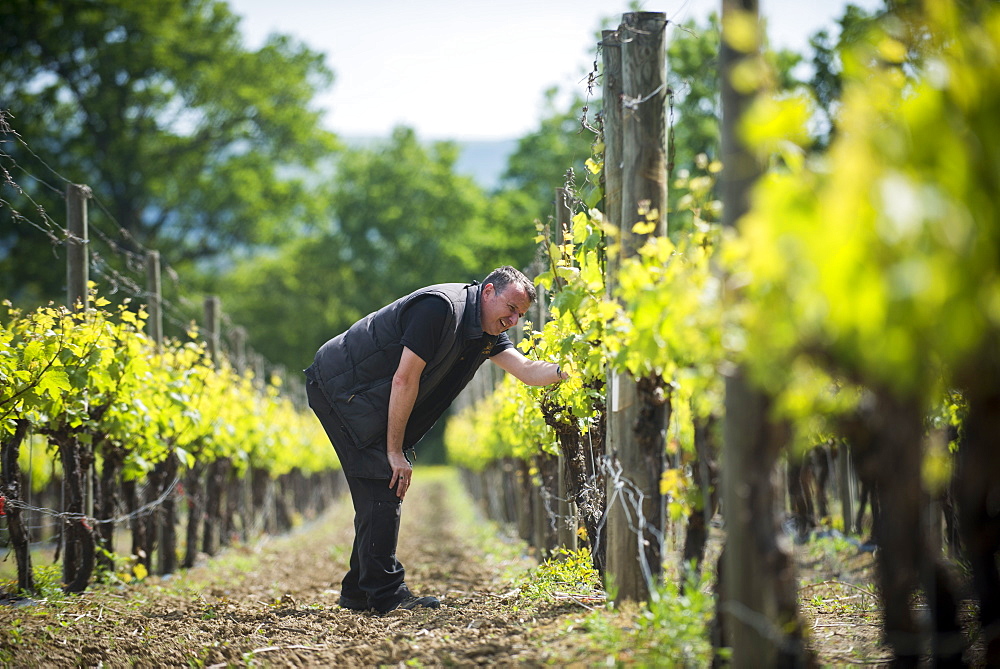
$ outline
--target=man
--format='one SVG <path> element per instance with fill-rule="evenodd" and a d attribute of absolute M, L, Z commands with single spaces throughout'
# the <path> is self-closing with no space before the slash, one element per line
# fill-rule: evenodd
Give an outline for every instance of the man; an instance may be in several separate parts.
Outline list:
<path fill-rule="evenodd" d="M 343 580 L 339 604 L 347 609 L 385 613 L 397 608 L 440 607 L 437 598 L 413 596 L 404 582 L 404 567 L 395 557 L 401 506 L 412 479 L 411 463 L 404 453 L 419 441 L 447 409 L 487 358 L 528 385 L 546 385 L 568 378 L 556 363 L 528 360 L 514 346 L 505 332 L 518 323 L 537 296 L 531 281 L 513 267 L 503 266 L 490 273 L 481 284 L 448 283 L 429 286 L 399 299 L 364 318 L 321 346 L 306 373 L 309 402 L 336 449 L 349 485 L 355 511 L 355 536 L 348 573 Z"/>

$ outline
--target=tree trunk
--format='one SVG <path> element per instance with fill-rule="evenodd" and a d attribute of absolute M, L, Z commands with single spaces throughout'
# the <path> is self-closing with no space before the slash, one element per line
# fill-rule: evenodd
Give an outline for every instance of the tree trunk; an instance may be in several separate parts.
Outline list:
<path fill-rule="evenodd" d="M 243 488 L 243 479 L 237 478 L 235 468 L 230 466 L 224 481 L 223 508 L 221 516 L 219 541 L 222 547 L 227 547 L 232 545 L 234 538 L 238 536 L 237 527 L 237 520 L 241 503 Z M 294 477 L 294 471 L 289 475 Z M 296 499 L 296 507 L 299 501 Z"/>
<path fill-rule="evenodd" d="M 293 525 L 293 518 L 292 509 L 289 500 L 290 493 L 289 488 L 290 481 L 288 475 L 284 475 L 274 481 L 275 495 L 275 515 L 278 534 L 289 531 Z"/>
<path fill-rule="evenodd" d="M 804 543 L 814 527 L 813 516 L 804 486 L 805 464 L 801 456 L 790 454 L 787 466 L 787 484 L 792 516 L 792 521 L 794 525 L 796 543 Z"/>
<path fill-rule="evenodd" d="M 216 460 L 209 465 L 205 486 L 204 527 L 202 551 L 211 556 L 217 554 L 220 545 L 219 536 L 222 518 L 223 498 L 225 476 L 231 466 L 227 458 L 221 458 Z"/>
<path fill-rule="evenodd" d="M 576 504 L 580 519 L 585 528 L 595 570 L 603 576 L 606 566 L 606 541 L 604 517 L 606 510 L 604 491 L 606 486 L 603 476 L 599 473 L 597 463 L 603 450 L 604 421 L 594 425 L 587 435 L 582 435 L 575 426 L 555 419 L 562 412 L 561 408 L 543 406 L 543 414 L 547 423 L 556 431 L 559 444 L 569 475 L 567 486 Z"/>
<path fill-rule="evenodd" d="M 79 442 L 76 435 L 65 429 L 52 434 L 51 438 L 57 444 L 63 469 L 66 488 L 66 503 L 63 511 L 70 516 L 63 524 L 64 538 L 63 569 L 64 591 L 69 592 L 83 592 L 88 585 L 94 567 L 95 557 L 94 539 L 92 529 L 85 517 L 85 503 L 84 490 L 87 467 L 91 459 Z"/>
<path fill-rule="evenodd" d="M 201 484 L 201 475 L 202 465 L 196 462 L 185 474 L 184 484 L 187 502 L 186 550 L 182 564 L 183 568 L 192 568 L 197 560 L 199 529 L 203 521 L 204 514 L 203 507 L 203 492 Z"/>
<path fill-rule="evenodd" d="M 779 544 L 780 524 L 775 502 L 776 490 L 773 475 L 781 450 L 787 445 L 787 430 L 766 420 L 770 412 L 769 399 L 751 386 L 738 370 L 727 380 L 724 470 L 724 511 L 727 534 L 724 569 L 725 592 L 720 595 L 727 646 L 731 646 L 738 665 L 795 667 L 813 664 L 813 660 L 804 643 L 804 630 L 797 611 L 797 586 L 793 561 Z"/>
<path fill-rule="evenodd" d="M 694 422 L 694 436 L 695 458 L 691 465 L 698 477 L 700 490 L 699 503 L 692 508 L 688 520 L 681 571 L 681 580 L 682 584 L 687 580 L 689 565 L 693 564 L 694 572 L 699 573 L 708 537 L 711 520 L 718 506 L 719 489 L 716 456 L 718 449 L 714 432 L 717 421 L 713 416 L 708 418 L 696 418 Z"/>
<path fill-rule="evenodd" d="M 561 455 L 558 459 L 558 475 L 557 480 L 558 484 L 557 531 L 557 547 L 570 551 L 575 552 L 578 546 L 578 532 L 579 525 L 576 510 L 576 504 L 572 497 L 570 478 L 571 474 L 567 466 L 565 457 Z"/>
<path fill-rule="evenodd" d="M 124 460 L 124 454 L 123 450 L 105 442 L 103 465 L 100 477 L 100 483 L 95 515 L 99 518 L 107 520 L 113 518 L 119 504 L 118 485 Z M 114 546 L 114 523 L 107 522 L 99 524 L 96 531 L 98 545 L 102 550 L 97 559 L 99 566 L 109 572 L 113 572 L 115 567 L 113 556 L 115 551 Z"/>
<path fill-rule="evenodd" d="M 162 509 L 152 506 L 160 498 L 169 482 L 166 478 L 165 470 L 166 466 L 165 462 L 159 462 L 148 475 L 143 500 L 143 505 L 146 509 L 139 519 L 144 526 L 143 537 L 145 543 L 142 551 L 143 555 L 139 561 L 146 568 L 148 573 L 154 573 L 153 555 L 157 548 L 160 538 L 160 525 Z"/>
<path fill-rule="evenodd" d="M 986 650 L 985 666 L 1000 666 L 1000 574 L 997 567 L 997 554 L 1000 549 L 1000 442 L 1000 387 L 995 386 L 1000 370 L 1000 365 L 995 365 L 990 372 L 981 371 L 978 382 L 970 387 L 968 394 L 968 415 L 958 453 L 959 483 L 956 487 L 962 540 L 971 569 L 974 589 L 979 603 L 979 620 L 983 644 Z"/>
<path fill-rule="evenodd" d="M 16 419 L 14 432 L 10 439 L 0 443 L 0 477 L 0 494 L 9 501 L 21 501 L 21 474 L 18 461 L 20 445 L 27 436 L 30 425 L 27 419 Z M 6 504 L 2 511 L 6 515 L 8 529 L 17 564 L 18 580 L 18 590 L 29 595 L 36 593 L 31 562 L 30 539 L 21 517 L 21 508 L 12 504 Z"/>
<path fill-rule="evenodd" d="M 917 667 L 924 645 L 924 636 L 920 633 L 910 607 L 910 600 L 920 582 L 920 560 L 924 558 L 926 548 L 920 514 L 922 506 L 922 485 L 921 472 L 923 431 L 922 426 L 922 412 L 917 405 L 897 398 L 889 392 L 880 389 L 876 391 L 877 410 L 873 415 L 876 442 L 879 446 L 876 456 L 877 487 L 880 497 L 881 512 L 875 518 L 880 549 L 877 562 L 884 607 L 885 640 L 894 649 L 896 665 Z"/>
<path fill-rule="evenodd" d="M 177 542 L 176 525 L 177 521 L 176 506 L 176 487 L 164 501 L 160 515 L 160 530 L 159 573 L 165 575 L 175 572 L 177 568 Z M 178 475 L 178 461 L 175 454 L 169 453 L 163 464 L 165 486 L 173 485 Z"/>
<path fill-rule="evenodd" d="M 125 502 L 126 508 L 130 516 L 129 520 L 131 536 L 131 555 L 138 557 L 144 552 L 146 543 L 145 538 L 145 534 L 146 526 L 142 519 L 133 515 L 141 505 L 138 496 L 137 484 L 135 480 L 122 481 L 122 492 Z"/>

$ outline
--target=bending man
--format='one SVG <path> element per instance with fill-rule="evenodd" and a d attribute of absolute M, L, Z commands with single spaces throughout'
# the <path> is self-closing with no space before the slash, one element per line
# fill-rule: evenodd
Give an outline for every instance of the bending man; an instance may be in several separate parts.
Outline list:
<path fill-rule="evenodd" d="M 413 478 L 410 460 L 405 456 L 443 414 L 487 358 L 528 385 L 546 385 L 568 378 L 556 363 L 529 360 L 516 349 L 505 332 L 518 323 L 537 296 L 531 281 L 515 268 L 506 265 L 491 272 L 481 284 L 446 283 L 429 286 L 401 298 L 358 321 L 345 332 L 326 342 L 317 352 L 313 364 L 306 370 L 308 399 L 337 452 L 347 478 L 355 511 L 355 536 L 348 574 L 343 578 L 339 605 L 348 609 L 383 613 L 399 608 L 440 607 L 437 598 L 413 596 L 404 581 L 404 569 L 396 556 L 401 504 Z"/>

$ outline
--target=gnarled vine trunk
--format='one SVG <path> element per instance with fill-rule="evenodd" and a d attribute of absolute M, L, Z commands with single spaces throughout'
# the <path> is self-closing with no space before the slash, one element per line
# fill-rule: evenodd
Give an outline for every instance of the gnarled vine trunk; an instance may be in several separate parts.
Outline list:
<path fill-rule="evenodd" d="M 979 621 L 986 653 L 985 666 L 1000 666 L 1000 575 L 997 564 L 998 551 L 1000 551 L 1000 381 L 1000 360 L 990 360 L 990 364 L 970 371 L 967 385 L 968 414 L 958 452 L 958 469 L 959 483 L 956 487 L 960 529 L 967 559 L 971 568 L 974 590 L 979 603 Z"/>
<path fill-rule="evenodd" d="M 67 427 L 48 434 L 58 448 L 64 475 L 66 502 L 63 511 L 66 515 L 63 521 L 64 548 L 63 553 L 63 579 L 65 592 L 81 592 L 86 589 L 95 566 L 95 543 L 92 529 L 85 516 L 85 493 L 86 479 L 93 459 L 92 454 L 79 440 L 77 435 Z"/>
<path fill-rule="evenodd" d="M 27 436 L 30 425 L 27 419 L 16 419 L 13 435 L 7 440 L 0 442 L 0 494 L 8 501 L 19 501 L 21 497 L 21 474 L 18 461 L 21 444 Z M 20 507 L 7 503 L 4 507 L 10 539 L 16 558 L 18 577 L 18 591 L 32 595 L 36 591 L 32 572 L 29 536 L 22 520 Z"/>

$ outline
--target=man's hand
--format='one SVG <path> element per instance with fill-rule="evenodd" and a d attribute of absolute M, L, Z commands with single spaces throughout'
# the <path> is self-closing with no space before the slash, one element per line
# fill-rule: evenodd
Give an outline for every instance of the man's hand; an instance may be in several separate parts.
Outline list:
<path fill-rule="evenodd" d="M 534 386 L 541 386 L 560 382 L 569 378 L 569 373 L 556 363 L 537 360 L 530 360 L 515 348 L 509 348 L 492 357 L 491 361 L 526 384 Z"/>
<path fill-rule="evenodd" d="M 397 496 L 401 499 L 403 499 L 410 485 L 412 478 L 412 468 L 410 464 L 402 453 L 389 452 L 388 459 L 392 472 L 392 477 L 390 481 L 389 488 L 395 488 Z"/>

